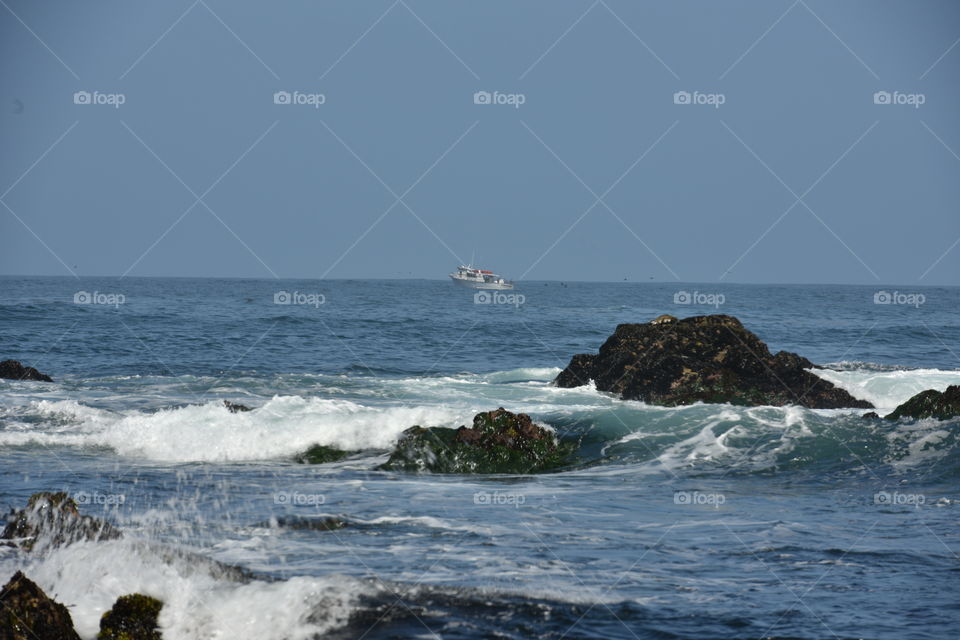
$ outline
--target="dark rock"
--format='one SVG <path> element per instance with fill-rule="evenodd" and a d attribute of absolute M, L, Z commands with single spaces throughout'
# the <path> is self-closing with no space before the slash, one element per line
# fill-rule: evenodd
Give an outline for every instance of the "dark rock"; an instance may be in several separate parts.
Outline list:
<path fill-rule="evenodd" d="M 315 444 L 302 453 L 298 454 L 294 457 L 294 461 L 303 464 L 319 464 L 339 461 L 348 455 L 348 453 L 336 448 Z"/>
<path fill-rule="evenodd" d="M 112 608 L 101 617 L 98 640 L 162 640 L 158 627 L 158 616 L 163 605 L 161 601 L 142 594 L 136 593 L 119 597 Z"/>
<path fill-rule="evenodd" d="M 46 375 L 41 373 L 36 369 L 32 367 L 25 367 L 20 362 L 13 360 L 0 361 L 0 378 L 19 380 L 53 382 L 52 378 Z"/>
<path fill-rule="evenodd" d="M 341 529 L 348 526 L 348 522 L 340 518 L 334 517 L 311 518 L 297 517 L 280 517 L 275 520 L 275 526 L 279 528 L 293 530 L 330 531 Z M 274 523 L 270 523 L 272 527 Z"/>
<path fill-rule="evenodd" d="M 121 533 L 108 523 L 93 517 L 80 515 L 76 502 L 64 492 L 39 492 L 30 497 L 25 509 L 11 512 L 5 527 L 0 535 L 0 539 L 13 541 L 16 545 L 27 551 L 33 550 L 37 543 L 52 547 L 65 545 L 81 540 L 99 540 L 119 538 Z"/>
<path fill-rule="evenodd" d="M 22 572 L 17 571 L 0 592 L 0 640 L 81 640 L 76 632 L 69 612 L 65 606 L 48 597 L 39 586 L 24 576 Z"/>
<path fill-rule="evenodd" d="M 933 418 L 940 420 L 945 420 L 956 417 L 960 417 L 960 385 L 949 386 L 944 392 L 933 390 L 926 390 L 912 397 L 884 418 L 891 419 L 898 419 L 904 417 L 916 419 Z"/>
<path fill-rule="evenodd" d="M 251 408 L 243 404 L 235 403 L 225 400 L 223 400 L 223 405 L 227 408 L 229 412 L 233 413 L 242 412 L 246 412 L 251 411 Z"/>
<path fill-rule="evenodd" d="M 598 354 L 577 354 L 555 380 L 557 387 L 577 387 L 593 380 L 600 391 L 615 393 L 624 399 L 639 400 L 655 405 L 676 406 L 698 402 L 743 405 L 798 405 L 810 408 L 874 408 L 871 403 L 854 398 L 850 394 L 806 370 L 815 367 L 810 361 L 796 354 L 782 351 L 773 356 L 766 345 L 735 318 L 727 315 L 711 315 L 672 320 L 640 324 L 621 324 L 601 347 Z"/>
<path fill-rule="evenodd" d="M 457 429 L 442 427 L 427 428 L 416 426 L 406 430 L 387 462 L 379 467 L 386 470 L 427 471 L 438 473 L 535 473 L 553 470 L 566 465 L 575 448 L 572 443 L 560 441 L 549 431 L 534 424 L 527 414 L 512 414 L 501 407 L 494 411 L 480 413 L 475 416 L 471 427 L 462 426 Z"/>
<path fill-rule="evenodd" d="M 862 415 L 863 420 L 864 419 L 878 419 L 881 417 L 875 412 L 869 412 L 867 413 Z"/>

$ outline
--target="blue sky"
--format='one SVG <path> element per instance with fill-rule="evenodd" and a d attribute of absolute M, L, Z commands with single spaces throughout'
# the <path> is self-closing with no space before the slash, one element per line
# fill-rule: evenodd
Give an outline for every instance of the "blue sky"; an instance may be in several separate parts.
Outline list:
<path fill-rule="evenodd" d="M 0 273 L 56 275 L 294 277 L 441 277 L 469 258 L 515 279 L 960 285 L 960 4 L 949 0 L 686 2 L 569 1 L 475 2 L 445 0 L 86 2 L 5 0 L 0 12 Z"/>

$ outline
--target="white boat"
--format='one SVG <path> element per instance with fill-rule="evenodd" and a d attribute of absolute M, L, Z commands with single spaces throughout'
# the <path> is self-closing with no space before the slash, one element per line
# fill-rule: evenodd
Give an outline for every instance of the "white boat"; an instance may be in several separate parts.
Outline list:
<path fill-rule="evenodd" d="M 470 266 L 465 266 L 461 265 L 456 272 L 448 275 L 456 285 L 477 289 L 498 290 L 509 290 L 514 288 L 513 283 L 507 281 L 502 277 L 488 270 L 477 269 Z"/>

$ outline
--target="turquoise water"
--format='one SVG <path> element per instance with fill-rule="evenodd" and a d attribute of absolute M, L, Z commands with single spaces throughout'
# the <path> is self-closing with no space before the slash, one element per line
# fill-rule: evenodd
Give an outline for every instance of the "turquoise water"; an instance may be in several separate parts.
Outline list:
<path fill-rule="evenodd" d="M 119 595 L 141 590 L 166 601 L 160 622 L 166 638 L 444 637 L 649 638 L 945 638 L 957 628 L 959 421 L 877 424 L 857 411 L 706 405 L 667 409 L 619 400 L 590 388 L 558 389 L 548 384 L 574 353 L 595 352 L 618 323 L 719 312 L 735 315 L 774 350 L 789 349 L 829 367 L 821 375 L 886 410 L 921 390 L 960 383 L 960 289 L 936 288 L 529 282 L 517 287 L 518 297 L 477 304 L 473 292 L 439 281 L 0 278 L 0 358 L 16 358 L 54 377 L 55 384 L 0 381 L 0 507 L 20 506 L 33 491 L 63 489 L 83 501 L 82 510 L 117 522 L 128 534 L 121 541 L 77 544 L 31 558 L 0 548 L 0 580 L 20 568 L 69 607 L 82 636 L 94 638 L 100 616 Z M 497 406 L 525 413 L 580 443 L 577 462 L 560 473 L 528 477 L 415 475 L 375 470 L 403 429 L 415 424 L 455 426 Z M 299 466 L 289 458 L 316 442 L 361 451 L 341 463 Z M 349 524 L 333 532 L 290 526 L 330 514 Z M 254 577 L 241 584 L 217 571 L 214 561 L 245 567 Z M 223 398 L 255 407 L 250 413 L 227 413 Z M 676 299 L 711 300 L 714 304 L 676 304 Z"/>

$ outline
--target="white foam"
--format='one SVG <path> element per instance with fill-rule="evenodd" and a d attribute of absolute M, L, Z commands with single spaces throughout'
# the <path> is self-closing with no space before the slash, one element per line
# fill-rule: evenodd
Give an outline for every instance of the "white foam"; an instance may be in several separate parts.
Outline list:
<path fill-rule="evenodd" d="M 169 555 L 162 558 L 154 548 L 128 539 L 95 543 L 82 542 L 58 549 L 46 556 L 31 559 L 21 570 L 53 598 L 69 607 L 77 632 L 84 638 L 96 638 L 100 618 L 122 594 L 142 593 L 164 601 L 159 618 L 160 631 L 166 640 L 196 640 L 214 638 L 306 639 L 325 633 L 345 623 L 361 594 L 373 592 L 373 588 L 357 579 L 341 576 L 318 578 L 298 577 L 280 582 L 251 581 L 245 584 L 217 577 L 190 556 Z M 16 569 L 4 563 L 4 573 L 11 573 Z"/>
<path fill-rule="evenodd" d="M 44 411 L 57 411 L 76 422 L 66 428 L 52 428 L 47 424 L 0 432 L 0 444 L 22 445 L 34 442 L 49 445 L 88 446 L 107 446 L 124 455 L 168 462 L 258 460 L 291 456 L 314 444 L 338 447 L 347 450 L 391 448 L 403 430 L 413 425 L 460 425 L 474 415 L 468 411 L 445 406 L 395 407 L 371 407 L 344 400 L 277 396 L 262 407 L 249 412 L 230 413 L 220 402 L 214 402 L 146 413 L 134 411 L 116 415 L 96 410 L 88 414 L 83 407 L 60 403 L 61 407 L 44 407 Z"/>
<path fill-rule="evenodd" d="M 857 398 L 869 401 L 881 410 L 888 411 L 893 409 L 921 391 L 932 389 L 943 391 L 949 386 L 960 384 L 960 371 L 934 369 L 894 370 L 877 370 L 875 366 L 862 369 L 843 370 L 821 369 L 810 369 L 812 373 L 844 389 Z"/>

